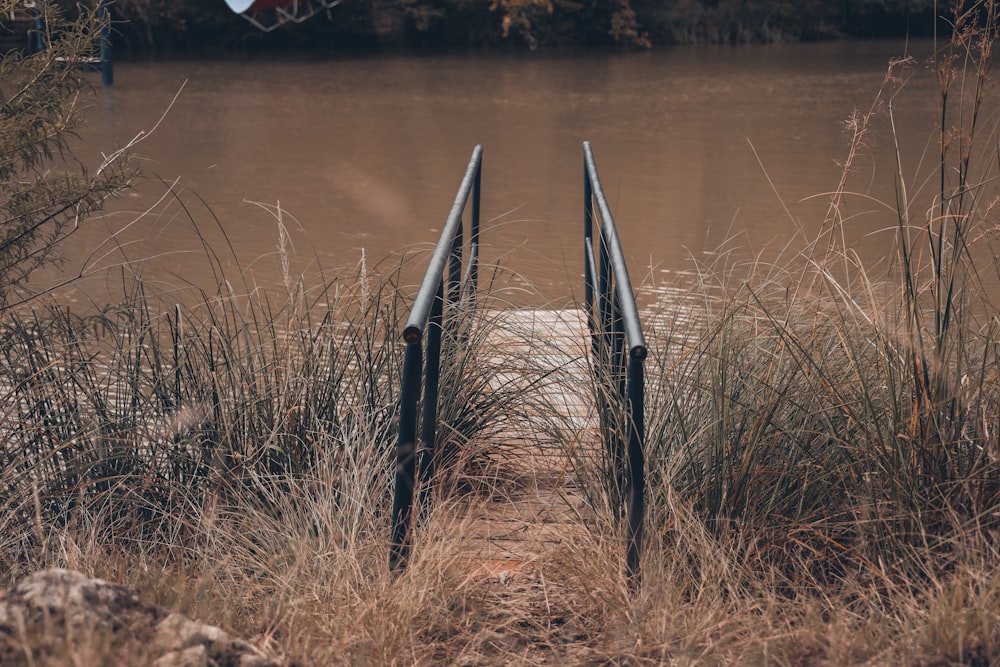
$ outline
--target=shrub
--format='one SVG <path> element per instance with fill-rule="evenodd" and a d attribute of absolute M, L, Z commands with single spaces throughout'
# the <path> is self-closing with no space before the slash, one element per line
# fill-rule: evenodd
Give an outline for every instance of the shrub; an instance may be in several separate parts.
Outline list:
<path fill-rule="evenodd" d="M 69 146 L 81 122 L 91 84 L 82 71 L 86 59 L 92 55 L 101 26 L 94 11 L 83 11 L 73 23 L 65 20 L 53 2 L 41 0 L 37 10 L 44 26 L 40 37 L 49 47 L 33 55 L 11 50 L 0 59 L 0 309 L 19 303 L 31 294 L 19 291 L 36 268 L 58 259 L 59 244 L 74 233 L 105 201 L 128 186 L 134 174 L 123 151 L 115 152 L 92 170 L 74 156 Z M 12 12 L 20 3 L 14 0 L 0 0 L 0 16 Z"/>

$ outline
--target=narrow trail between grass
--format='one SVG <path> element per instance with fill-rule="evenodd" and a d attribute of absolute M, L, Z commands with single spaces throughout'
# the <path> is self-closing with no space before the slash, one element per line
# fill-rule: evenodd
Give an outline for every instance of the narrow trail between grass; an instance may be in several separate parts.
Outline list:
<path fill-rule="evenodd" d="M 487 470 L 478 471 L 448 511 L 434 515 L 439 529 L 460 539 L 469 577 L 478 580 L 488 593 L 478 603 L 487 608 L 478 610 L 484 630 L 495 633 L 496 654 L 521 664 L 559 664 L 568 659 L 576 663 L 587 654 L 590 638 L 574 610 L 561 603 L 574 598 L 581 586 L 565 567 L 566 555 L 594 536 L 588 526 L 594 519 L 574 468 L 582 460 L 593 461 L 601 444 L 592 401 L 590 373 L 587 358 L 590 342 L 585 313 L 579 310 L 519 310 L 493 313 L 497 325 L 487 339 L 487 353 L 501 362 L 504 372 L 497 382 L 525 382 L 539 398 L 537 419 L 528 418 L 505 431 L 501 442 L 486 445 L 491 453 Z M 566 429 L 567 433 L 551 433 L 554 422 Z M 523 369 L 516 360 L 526 360 Z"/>
<path fill-rule="evenodd" d="M 464 498 L 465 520 L 471 522 L 468 526 L 469 556 L 486 574 L 513 572 L 527 565 L 538 565 L 565 540 L 585 529 L 586 504 L 580 492 L 570 457 L 583 453 L 569 451 L 562 439 L 539 430 L 540 425 L 551 424 L 551 415 L 540 415 L 539 422 L 515 426 L 503 436 L 505 441 L 492 448 L 495 478 L 485 502 L 477 502 L 476 493 Z M 520 310 L 501 313 L 499 325 L 487 341 L 490 350 L 506 359 L 530 359 L 534 372 L 547 377 L 529 390 L 543 395 L 539 405 L 558 411 L 566 428 L 573 430 L 565 440 L 587 447 L 595 447 L 597 434 L 589 401 L 590 391 L 586 353 L 590 343 L 584 312 L 576 310 Z M 503 382 L 529 381 L 518 368 L 512 368 Z"/>

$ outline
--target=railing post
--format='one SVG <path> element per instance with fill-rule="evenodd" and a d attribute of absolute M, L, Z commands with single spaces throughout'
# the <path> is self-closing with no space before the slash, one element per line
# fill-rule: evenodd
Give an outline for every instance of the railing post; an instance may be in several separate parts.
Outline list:
<path fill-rule="evenodd" d="M 424 400 L 422 405 L 421 426 L 421 442 L 419 458 L 420 492 L 421 513 L 429 499 L 430 485 L 436 466 L 436 439 L 442 333 L 444 302 L 445 297 L 443 283 L 439 284 L 433 304 L 426 332 L 427 347 L 424 374 Z"/>
<path fill-rule="evenodd" d="M 462 269 L 463 249 L 463 226 L 460 225 L 457 230 L 455 238 L 452 244 L 451 253 L 449 259 L 447 294 L 447 304 L 453 305 L 460 301 L 461 295 Z"/>
<path fill-rule="evenodd" d="M 462 214 L 471 193 L 474 206 L 471 239 L 475 246 L 470 251 L 470 263 L 478 260 L 479 212 L 478 208 L 482 154 L 482 146 L 476 146 L 404 328 L 403 337 L 406 342 L 400 399 L 393 506 L 391 516 L 389 569 L 394 572 L 405 569 L 411 547 L 410 530 L 414 521 L 413 513 L 415 482 L 419 474 L 421 507 L 427 507 L 437 462 L 435 450 L 443 325 L 446 312 L 446 301 L 450 305 L 461 299 L 463 231 Z M 424 399 L 421 420 L 421 439 L 417 439 L 417 407 L 421 391 L 421 375 L 423 379 Z M 471 266 L 465 275 L 475 277 Z M 426 365 L 423 344 L 426 338 Z"/>
<path fill-rule="evenodd" d="M 480 162 L 476 171 L 472 194 L 472 207 L 470 223 L 469 279 L 470 289 L 470 302 L 474 304 L 478 290 L 479 248 L 481 193 L 482 163 Z"/>
<path fill-rule="evenodd" d="M 629 430 L 627 459 L 628 469 L 627 501 L 628 539 L 626 562 L 627 577 L 637 586 L 639 582 L 639 566 L 644 530 L 645 487 L 644 454 L 645 433 L 644 404 L 644 363 L 645 349 L 640 353 L 634 351 L 629 355 L 628 378 L 628 416 Z"/>
<path fill-rule="evenodd" d="M 596 322 L 593 314 L 595 299 L 595 283 L 596 279 L 593 246 L 593 192 L 588 167 L 585 159 L 584 164 L 584 266 L 585 283 L 584 288 L 585 305 L 587 313 L 588 326 L 591 336 L 592 355 L 596 359 L 599 353 Z"/>
<path fill-rule="evenodd" d="M 628 406 L 626 348 L 626 340 L 620 295 L 615 290 L 612 295 L 613 311 L 611 366 L 613 375 L 610 381 L 614 382 L 615 398 L 618 405 L 624 407 L 615 426 L 616 442 L 616 468 L 619 472 L 618 488 L 621 494 L 621 499 L 627 503 L 628 482 L 627 473 L 627 447 L 631 431 L 630 426 L 630 410 Z"/>
<path fill-rule="evenodd" d="M 614 502 L 624 504 L 627 523 L 626 574 L 633 589 L 639 585 L 639 567 L 644 528 L 645 480 L 643 451 L 645 439 L 644 388 L 644 363 L 646 347 L 626 266 L 612 215 L 601 186 L 589 142 L 584 142 L 584 169 L 585 301 L 592 338 L 592 347 L 601 413 L 601 428 L 610 462 Z M 599 269 L 595 265 L 593 249 L 593 206 L 600 214 L 599 245 Z"/>
<path fill-rule="evenodd" d="M 406 340 L 406 347 L 403 365 L 396 461 L 393 504 L 391 516 L 391 530 L 389 568 L 394 572 L 405 568 L 409 555 L 409 533 L 412 517 L 417 441 L 417 406 L 421 391 L 420 381 L 423 364 L 422 337 L 419 332 L 409 331 Z"/>
<path fill-rule="evenodd" d="M 605 442 L 610 465 L 609 473 L 612 477 L 615 507 L 621 508 L 625 498 L 624 472 L 625 462 L 625 431 L 621 411 L 613 409 L 621 405 L 624 398 L 624 388 L 622 384 L 622 352 L 621 317 L 612 274 L 611 258 L 606 237 L 602 230 L 600 237 L 600 276 L 598 300 L 601 320 L 600 337 L 600 362 L 599 371 L 602 375 L 602 384 L 605 390 L 602 423 L 605 433 Z"/>
<path fill-rule="evenodd" d="M 611 349 L 611 340 L 613 309 L 611 295 L 612 285 L 610 273 L 610 258 L 605 237 L 602 232 L 599 239 L 599 277 L 598 300 L 601 328 L 603 335 L 605 352 Z"/>

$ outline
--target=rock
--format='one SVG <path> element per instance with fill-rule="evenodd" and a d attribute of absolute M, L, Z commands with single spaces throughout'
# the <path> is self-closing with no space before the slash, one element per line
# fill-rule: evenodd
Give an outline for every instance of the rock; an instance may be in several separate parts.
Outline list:
<path fill-rule="evenodd" d="M 98 579 L 91 579 L 76 571 L 52 569 L 35 573 L 0 595 L 0 665 L 15 667 L 33 665 L 92 664 L 153 665 L 157 667 L 280 667 L 281 661 L 266 655 L 246 641 L 232 638 L 222 630 L 141 602 L 133 590 Z"/>
<path fill-rule="evenodd" d="M 153 667 L 208 667 L 208 654 L 204 646 L 199 645 L 190 647 L 181 651 L 172 651 L 160 657 L 153 662 Z"/>

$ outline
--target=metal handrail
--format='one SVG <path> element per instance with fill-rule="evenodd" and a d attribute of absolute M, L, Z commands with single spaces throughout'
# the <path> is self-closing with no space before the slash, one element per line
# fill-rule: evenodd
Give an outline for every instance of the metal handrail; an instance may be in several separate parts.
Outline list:
<path fill-rule="evenodd" d="M 435 463 L 434 450 L 437 422 L 438 383 L 440 373 L 442 326 L 445 303 L 453 305 L 463 298 L 474 305 L 478 277 L 478 271 L 482 146 L 478 145 L 474 149 L 467 169 L 402 333 L 406 346 L 403 367 L 395 473 L 389 565 L 391 572 L 406 568 L 410 549 L 410 531 L 413 520 L 414 490 L 418 472 L 422 490 L 420 502 L 426 503 L 426 491 L 433 476 Z M 471 201 L 468 263 L 463 274 L 463 214 L 471 194 Z M 421 449 L 417 449 L 417 407 L 420 397 L 423 376 L 424 394 L 420 424 Z M 424 342 L 426 338 L 426 364 L 424 358 Z"/>
<path fill-rule="evenodd" d="M 620 413 L 617 424 L 604 429 L 605 445 L 611 453 L 615 476 L 625 472 L 625 479 L 616 479 L 617 487 L 626 496 L 627 528 L 626 574 L 633 584 L 638 582 L 643 533 L 645 481 L 644 460 L 644 363 L 647 351 L 632 288 L 613 217 L 601 185 L 590 143 L 584 141 L 584 236 L 585 302 L 595 364 L 595 377 L 605 395 L 604 415 L 610 420 Z M 600 217 L 598 244 L 599 262 L 594 257 L 593 221 L 595 204 Z M 628 358 L 626 371 L 624 344 L 628 345 Z M 622 437 L 624 430 L 627 450 Z"/>

